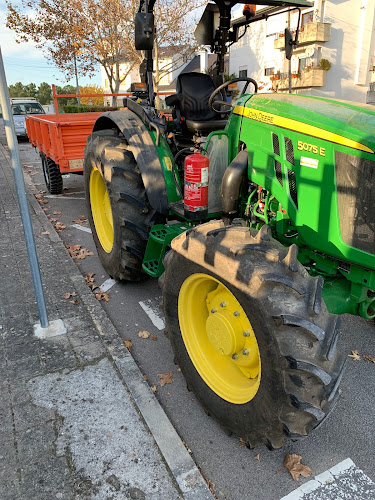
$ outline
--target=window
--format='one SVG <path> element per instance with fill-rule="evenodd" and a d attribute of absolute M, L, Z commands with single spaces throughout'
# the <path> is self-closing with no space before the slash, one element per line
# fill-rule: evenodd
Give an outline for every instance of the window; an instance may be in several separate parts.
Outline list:
<path fill-rule="evenodd" d="M 244 66 L 239 68 L 239 77 L 247 77 L 247 66 Z"/>
<path fill-rule="evenodd" d="M 299 72 L 303 70 L 307 67 L 310 67 L 312 64 L 313 63 L 312 58 L 308 57 L 307 57 L 299 59 L 298 73 Z"/>
<path fill-rule="evenodd" d="M 303 14 L 302 15 L 301 27 L 303 27 L 308 23 L 313 23 L 314 21 L 314 13 L 315 12 L 311 11 Z"/>
<path fill-rule="evenodd" d="M 269 68 L 265 68 L 265 76 L 270 76 L 274 74 L 275 74 L 275 68 L 273 67 L 267 67 Z"/>

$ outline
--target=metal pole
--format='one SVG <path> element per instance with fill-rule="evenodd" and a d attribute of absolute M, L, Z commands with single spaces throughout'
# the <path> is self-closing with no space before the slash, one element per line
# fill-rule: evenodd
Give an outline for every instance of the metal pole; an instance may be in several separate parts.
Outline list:
<path fill-rule="evenodd" d="M 42 328 L 47 328 L 49 325 L 41 279 L 30 216 L 28 209 L 24 179 L 19 155 L 18 146 L 11 110 L 9 95 L 1 50 L 0 46 L 0 102 L 2 109 L 8 146 L 10 151 L 11 163 L 23 227 L 34 289 L 36 299 L 40 318 L 40 324 Z"/>

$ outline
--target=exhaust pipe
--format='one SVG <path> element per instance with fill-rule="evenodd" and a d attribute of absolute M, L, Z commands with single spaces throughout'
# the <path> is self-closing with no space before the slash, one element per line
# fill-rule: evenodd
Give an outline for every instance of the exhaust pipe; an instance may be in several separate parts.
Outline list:
<path fill-rule="evenodd" d="M 248 163 L 248 152 L 246 148 L 245 150 L 240 151 L 225 171 L 222 183 L 221 193 L 222 201 L 222 218 L 226 226 L 231 224 L 232 221 L 238 213 L 238 205 L 241 183 L 244 177 L 247 173 Z"/>

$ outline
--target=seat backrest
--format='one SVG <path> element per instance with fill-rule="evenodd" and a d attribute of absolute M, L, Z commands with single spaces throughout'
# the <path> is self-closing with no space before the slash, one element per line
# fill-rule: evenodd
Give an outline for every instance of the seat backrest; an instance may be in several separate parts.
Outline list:
<path fill-rule="evenodd" d="M 210 75 L 194 72 L 179 74 L 176 84 L 176 93 L 182 95 L 182 100 L 180 104 L 181 115 L 187 120 L 200 121 L 207 121 L 221 118 L 219 114 L 209 109 L 208 104 L 209 98 L 215 89 L 216 87 Z M 216 99 L 223 100 L 222 95 L 219 93 Z"/>

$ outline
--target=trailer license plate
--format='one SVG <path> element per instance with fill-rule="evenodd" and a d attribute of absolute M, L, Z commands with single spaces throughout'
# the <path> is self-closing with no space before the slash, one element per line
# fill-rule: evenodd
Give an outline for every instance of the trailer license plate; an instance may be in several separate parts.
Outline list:
<path fill-rule="evenodd" d="M 69 160 L 69 166 L 70 170 L 75 170 L 82 169 L 83 171 L 83 159 L 76 159 L 72 160 Z"/>

